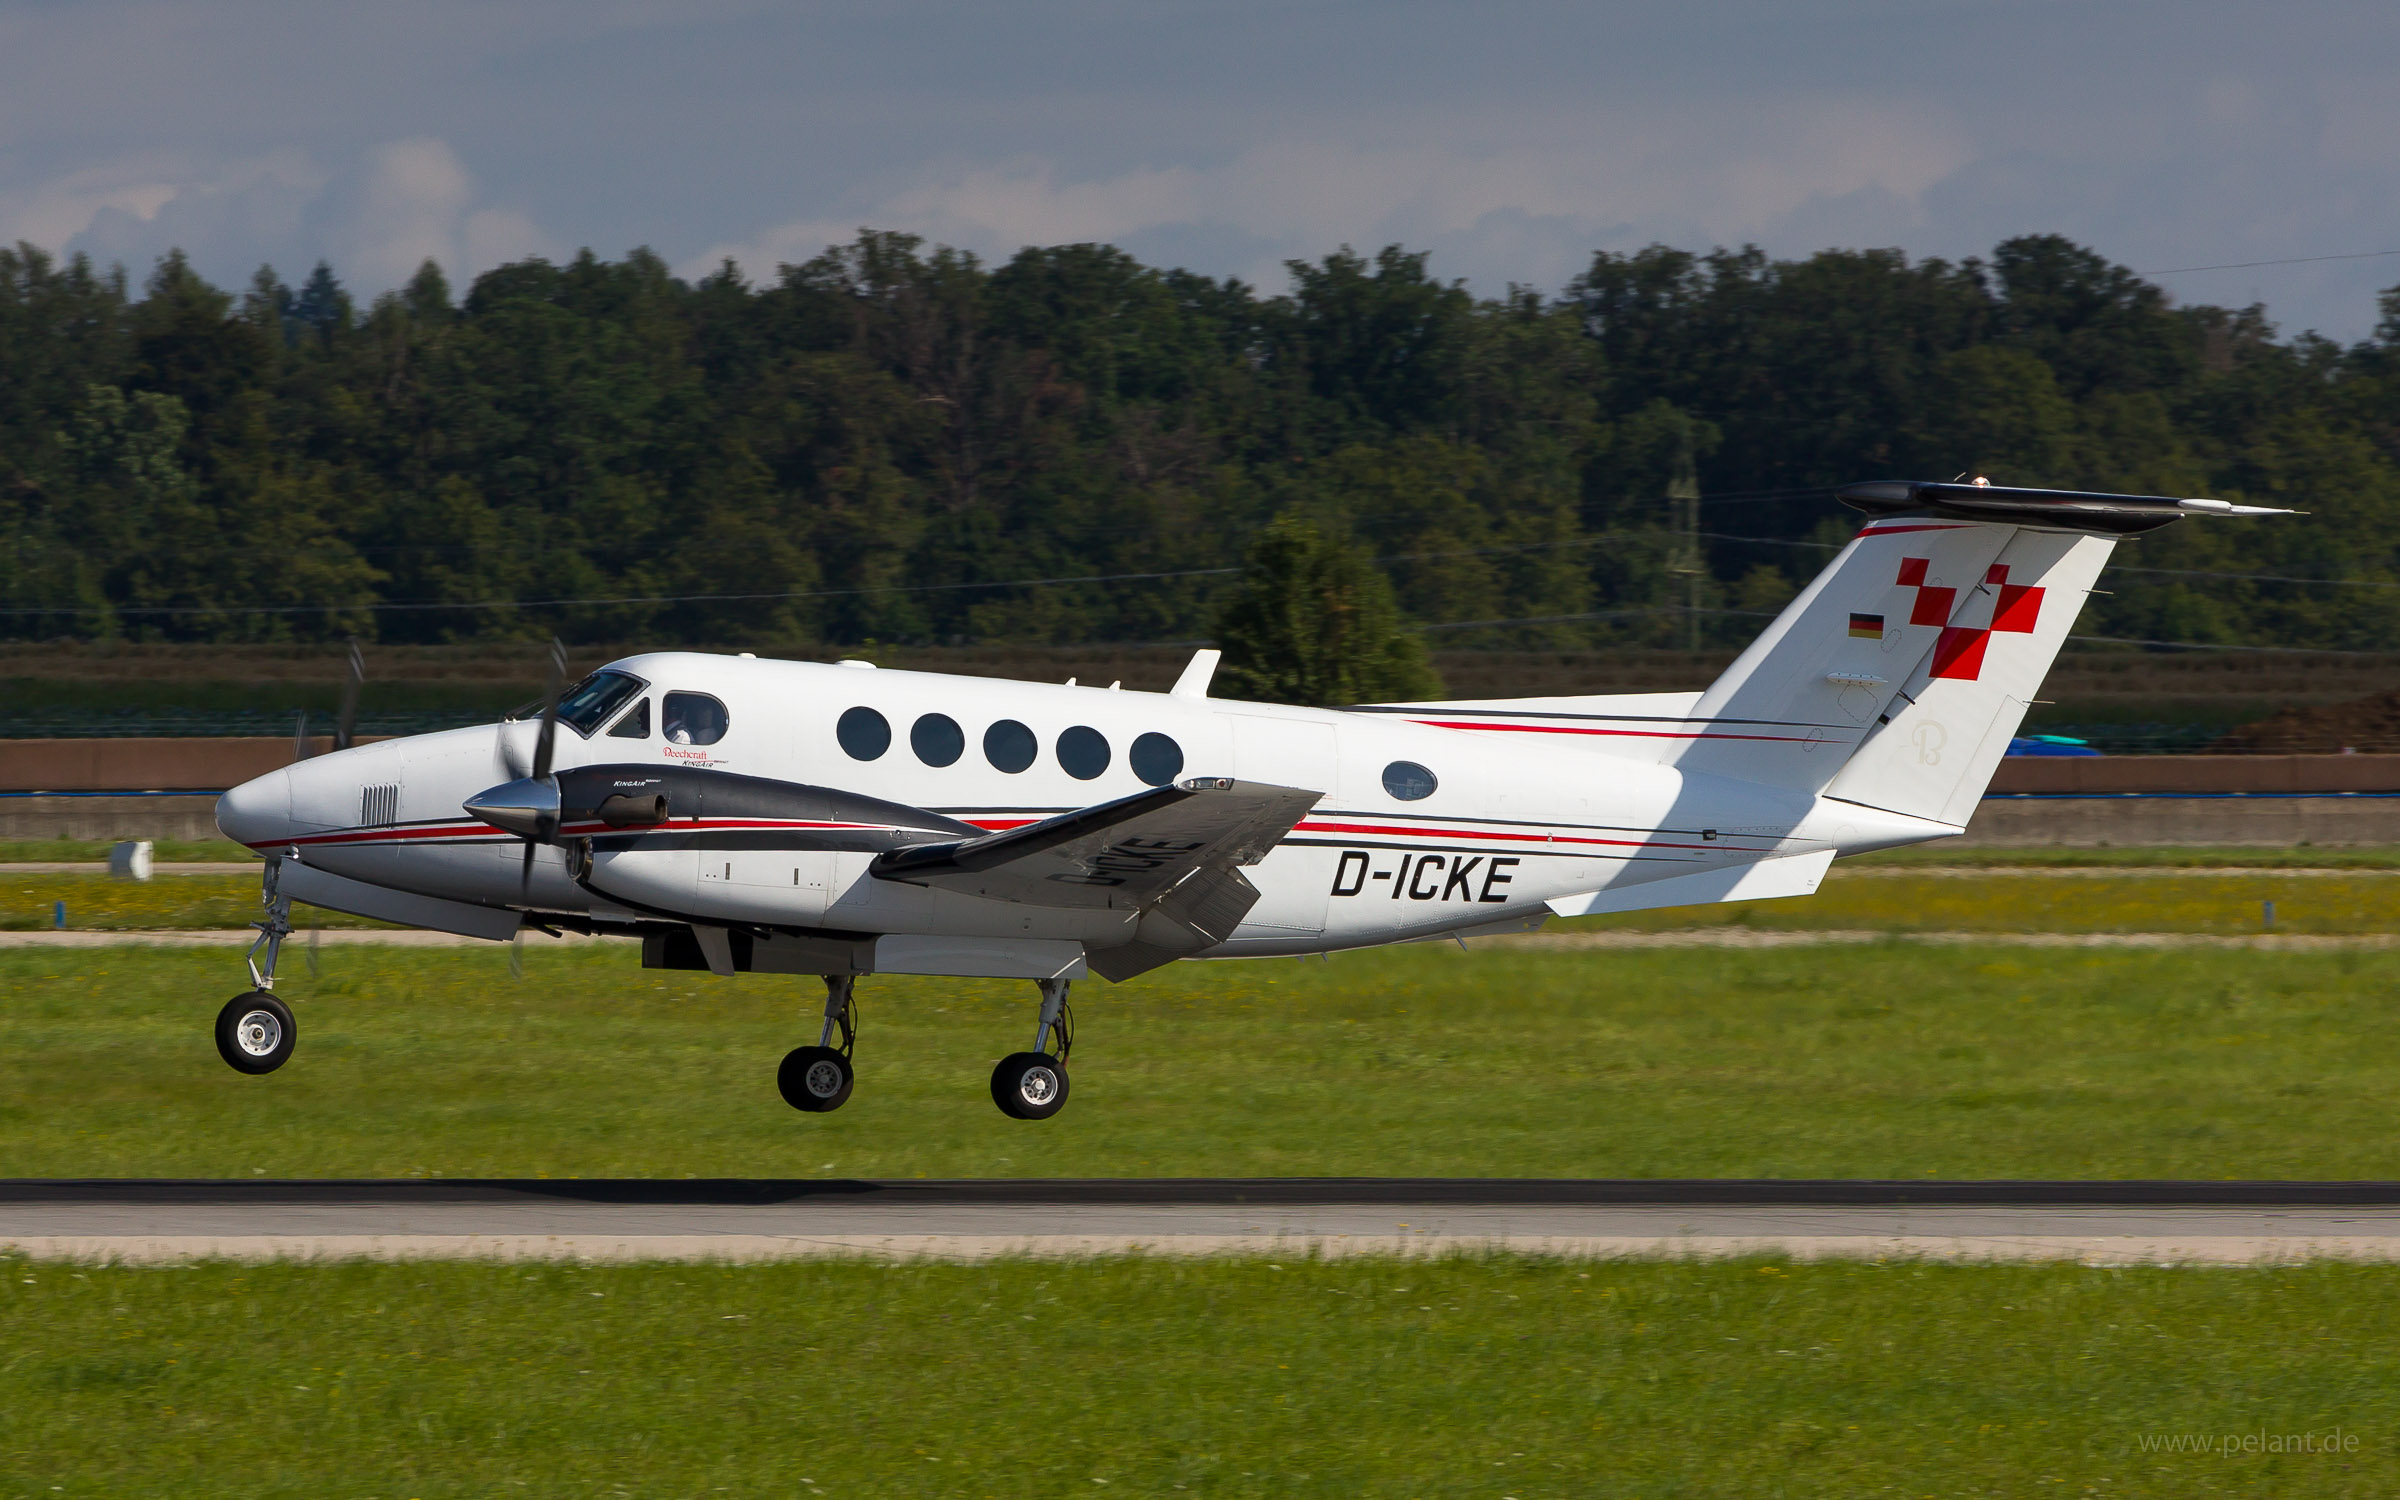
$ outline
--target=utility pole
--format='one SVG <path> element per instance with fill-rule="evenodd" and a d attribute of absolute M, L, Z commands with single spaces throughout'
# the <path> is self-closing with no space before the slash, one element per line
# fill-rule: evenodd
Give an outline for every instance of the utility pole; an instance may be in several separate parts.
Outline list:
<path fill-rule="evenodd" d="M 1697 653 L 1701 648 L 1701 605 L 1704 564 L 1701 552 L 1699 532 L 1699 492 L 1690 419 L 1679 412 L 1679 442 L 1675 470 L 1667 492 L 1674 527 L 1681 533 L 1671 572 L 1684 574 L 1686 585 L 1687 649 Z"/>

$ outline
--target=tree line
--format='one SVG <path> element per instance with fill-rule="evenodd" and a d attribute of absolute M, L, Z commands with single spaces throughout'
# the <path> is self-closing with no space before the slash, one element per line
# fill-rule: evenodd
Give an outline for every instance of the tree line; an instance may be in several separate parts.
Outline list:
<path fill-rule="evenodd" d="M 2083 630 L 2138 640 L 2385 647 L 2400 620 L 2400 289 L 2384 295 L 2378 332 L 2354 346 L 2278 331 L 2261 307 L 2190 306 L 2065 238 L 2029 235 L 1957 263 L 1868 249 L 1775 260 L 1757 250 L 1601 252 L 1564 290 L 1479 297 L 1400 247 L 1293 262 L 1281 292 L 1147 264 L 1101 244 L 1027 249 L 999 265 L 906 235 L 872 231 L 755 285 L 731 268 L 686 282 L 650 252 L 500 266 L 457 295 L 435 264 L 363 308 L 322 264 L 295 289 L 266 267 L 239 293 L 213 286 L 171 253 L 144 280 L 23 245 L 0 252 L 0 636 L 230 641 L 527 637 L 705 643 L 1199 641 L 1221 628 L 1246 561 L 1313 535 L 1390 587 L 1407 619 L 1441 646 L 1562 647 L 1745 639 L 1850 531 L 1828 488 L 1857 479 L 1982 474 L 2006 483 L 2201 495 L 2309 510 L 2298 522 L 2180 526 L 2130 547 Z"/>

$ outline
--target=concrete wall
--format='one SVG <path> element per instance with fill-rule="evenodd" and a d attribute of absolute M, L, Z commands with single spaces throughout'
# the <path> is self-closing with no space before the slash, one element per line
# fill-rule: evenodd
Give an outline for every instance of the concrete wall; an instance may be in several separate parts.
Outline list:
<path fill-rule="evenodd" d="M 2295 796 L 2275 795 L 2117 795 L 2085 797 L 2039 796 L 1991 796 L 1981 802 L 1965 837 L 1945 847 L 2084 847 L 2144 845 L 2400 845 L 2400 795 Z"/>
<path fill-rule="evenodd" d="M 0 840 L 68 839 L 84 840 L 163 839 L 196 840 L 222 837 L 214 824 L 214 795 L 120 796 L 28 796 L 0 795 Z"/>
<path fill-rule="evenodd" d="M 0 739 L 0 792 L 150 791 L 183 790 L 214 793 L 294 762 L 294 741 L 286 736 L 247 738 L 160 738 Z M 312 755 L 331 750 L 330 736 L 312 739 Z M 360 743 L 383 737 L 360 736 Z"/>

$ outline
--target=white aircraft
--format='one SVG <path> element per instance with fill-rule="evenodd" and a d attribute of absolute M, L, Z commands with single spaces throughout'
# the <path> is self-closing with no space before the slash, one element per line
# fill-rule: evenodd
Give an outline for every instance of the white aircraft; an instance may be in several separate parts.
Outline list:
<path fill-rule="evenodd" d="M 622 658 L 551 698 L 541 718 L 383 741 L 303 761 L 226 792 L 219 827 L 266 858 L 251 989 L 225 1005 L 215 1030 L 224 1060 L 248 1074 L 278 1069 L 297 1039 L 292 1013 L 271 992 L 293 902 L 480 938 L 507 940 L 524 927 L 640 937 L 646 968 L 822 975 L 828 991 L 819 1038 L 783 1059 L 779 1088 L 796 1109 L 830 1111 L 852 1093 L 853 982 L 870 973 L 1025 978 L 1040 988 L 1036 1039 L 993 1071 L 992 1098 L 1014 1118 L 1049 1118 L 1069 1093 L 1070 983 L 1092 972 L 1118 982 L 1179 959 L 1282 955 L 1530 930 L 1551 917 L 1812 894 L 1833 858 L 1961 834 L 2117 539 L 2188 516 L 2269 513 L 2216 501 L 1894 481 L 1852 485 L 1839 493 L 1871 518 L 1828 567 L 1705 692 L 1299 708 L 1210 698 L 1216 651 L 1200 651 L 1166 694 L 676 652 Z"/>

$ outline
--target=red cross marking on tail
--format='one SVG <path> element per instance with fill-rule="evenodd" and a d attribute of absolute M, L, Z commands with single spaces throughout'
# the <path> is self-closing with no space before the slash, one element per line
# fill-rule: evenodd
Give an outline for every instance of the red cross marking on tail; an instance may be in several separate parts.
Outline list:
<path fill-rule="evenodd" d="M 1931 666 L 1932 678 L 1971 681 L 1978 680 L 1989 640 L 1994 633 L 2032 633 L 2036 628 L 2045 591 L 2042 587 L 2008 583 L 2009 567 L 1996 563 L 1988 569 L 1985 581 L 1996 593 L 1990 624 L 1979 626 L 1951 624 L 1950 617 L 1956 601 L 1957 589 L 1927 585 L 1930 558 L 1903 558 L 1895 583 L 1916 590 L 1909 623 L 1941 627 Z"/>

